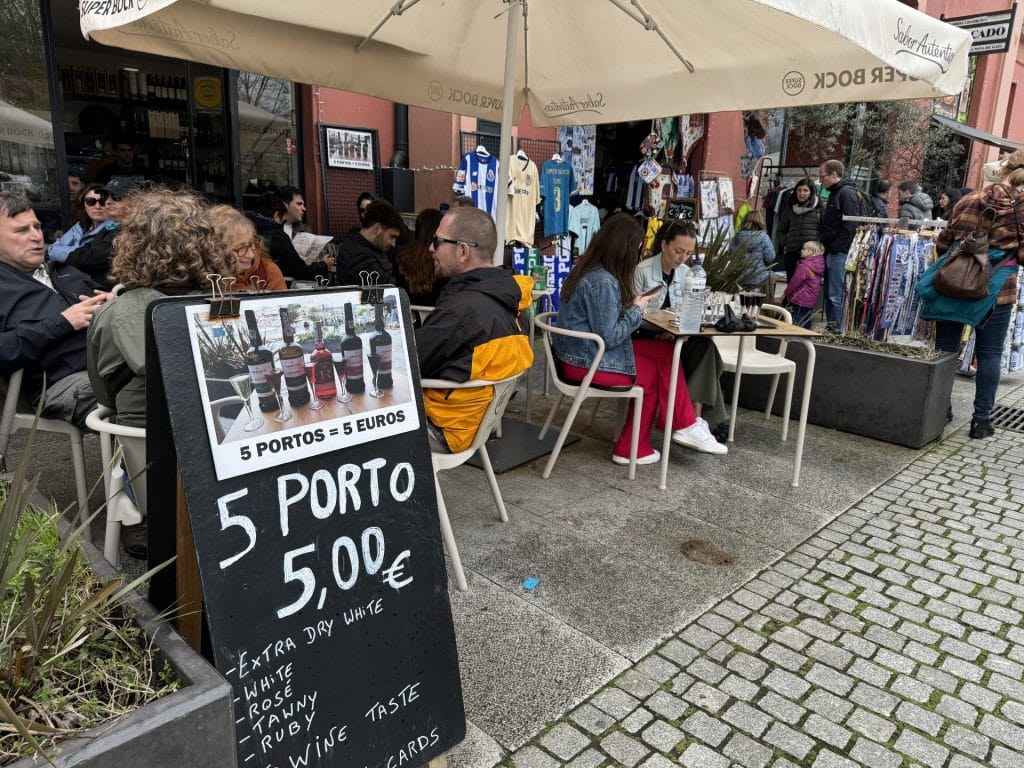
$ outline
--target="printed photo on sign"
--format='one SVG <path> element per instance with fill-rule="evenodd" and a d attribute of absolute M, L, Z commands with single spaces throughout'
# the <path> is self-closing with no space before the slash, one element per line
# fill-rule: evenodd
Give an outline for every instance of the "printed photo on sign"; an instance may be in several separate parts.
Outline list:
<path fill-rule="evenodd" d="M 374 169 L 373 158 L 373 138 L 370 132 L 333 128 L 326 128 L 326 135 L 328 158 L 328 166 L 338 168 L 349 168 L 369 170 Z"/>
<path fill-rule="evenodd" d="M 210 320 L 208 306 L 187 307 L 190 339 L 217 478 L 222 480 L 347 447 L 417 430 L 419 423 L 410 374 L 410 363 L 396 289 L 383 289 L 380 304 L 362 303 L 359 291 L 325 291 L 315 296 L 276 295 L 242 301 L 240 317 Z"/>

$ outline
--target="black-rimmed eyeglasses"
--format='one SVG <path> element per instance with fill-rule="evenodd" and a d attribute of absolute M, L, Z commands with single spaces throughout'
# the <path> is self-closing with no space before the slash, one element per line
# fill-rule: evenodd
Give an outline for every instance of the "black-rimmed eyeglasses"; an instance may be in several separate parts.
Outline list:
<path fill-rule="evenodd" d="M 477 243 L 460 239 L 453 239 L 441 237 L 435 235 L 432 240 L 432 245 L 435 250 L 441 247 L 441 245 L 445 243 L 456 244 L 463 244 L 475 248 L 479 247 Z"/>

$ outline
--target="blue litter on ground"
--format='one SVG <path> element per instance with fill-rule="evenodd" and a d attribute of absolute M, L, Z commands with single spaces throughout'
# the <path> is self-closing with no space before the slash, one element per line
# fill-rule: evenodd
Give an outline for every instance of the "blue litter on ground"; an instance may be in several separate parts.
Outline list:
<path fill-rule="evenodd" d="M 539 584 L 539 579 L 532 577 L 530 577 L 525 579 L 522 583 L 522 587 L 526 590 L 531 591 Z"/>

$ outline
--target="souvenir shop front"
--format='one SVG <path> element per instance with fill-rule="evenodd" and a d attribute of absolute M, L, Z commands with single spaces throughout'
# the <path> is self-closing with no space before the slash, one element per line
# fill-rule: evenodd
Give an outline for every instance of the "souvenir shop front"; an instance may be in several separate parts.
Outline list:
<path fill-rule="evenodd" d="M 0 51 L 0 186 L 28 194 L 49 233 L 67 227 L 71 206 L 68 173 L 75 173 L 85 182 L 101 182 L 116 193 L 125 193 L 145 180 L 195 189 L 210 199 L 241 205 L 246 186 L 297 184 L 299 167 L 293 84 L 261 76 L 102 46 L 85 40 L 80 33 L 76 0 L 29 0 L 0 5 L 0 26 L 5 30 Z"/>
<path fill-rule="evenodd" d="M 533 161 L 521 150 L 509 159 L 513 187 L 506 233 L 509 260 L 517 270 L 534 275 L 539 284 L 553 286 L 556 295 L 576 256 L 585 250 L 605 217 L 614 211 L 625 211 L 636 216 L 651 238 L 659 225 L 668 218 L 694 220 L 706 234 L 709 227 L 732 228 L 738 207 L 732 173 L 707 169 L 706 136 L 710 118 L 704 114 L 606 125 L 558 127 L 556 152 L 549 158 Z M 497 174 L 498 161 L 479 148 L 464 155 L 454 189 L 457 193 L 493 190 L 487 173 Z M 748 165 L 753 178 L 765 149 L 762 131 L 761 140 L 734 147 L 735 156 L 741 156 L 740 174 Z M 753 146 L 753 163 L 745 162 Z"/>

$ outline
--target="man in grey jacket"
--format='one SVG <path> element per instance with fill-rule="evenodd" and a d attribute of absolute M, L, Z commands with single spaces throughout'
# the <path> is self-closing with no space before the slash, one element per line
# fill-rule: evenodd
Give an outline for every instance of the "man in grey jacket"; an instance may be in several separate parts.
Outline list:
<path fill-rule="evenodd" d="M 900 203 L 899 212 L 899 218 L 916 219 L 930 219 L 932 214 L 933 202 L 929 195 L 921 190 L 918 183 L 911 181 L 904 181 L 898 185 L 898 194 Z"/>

